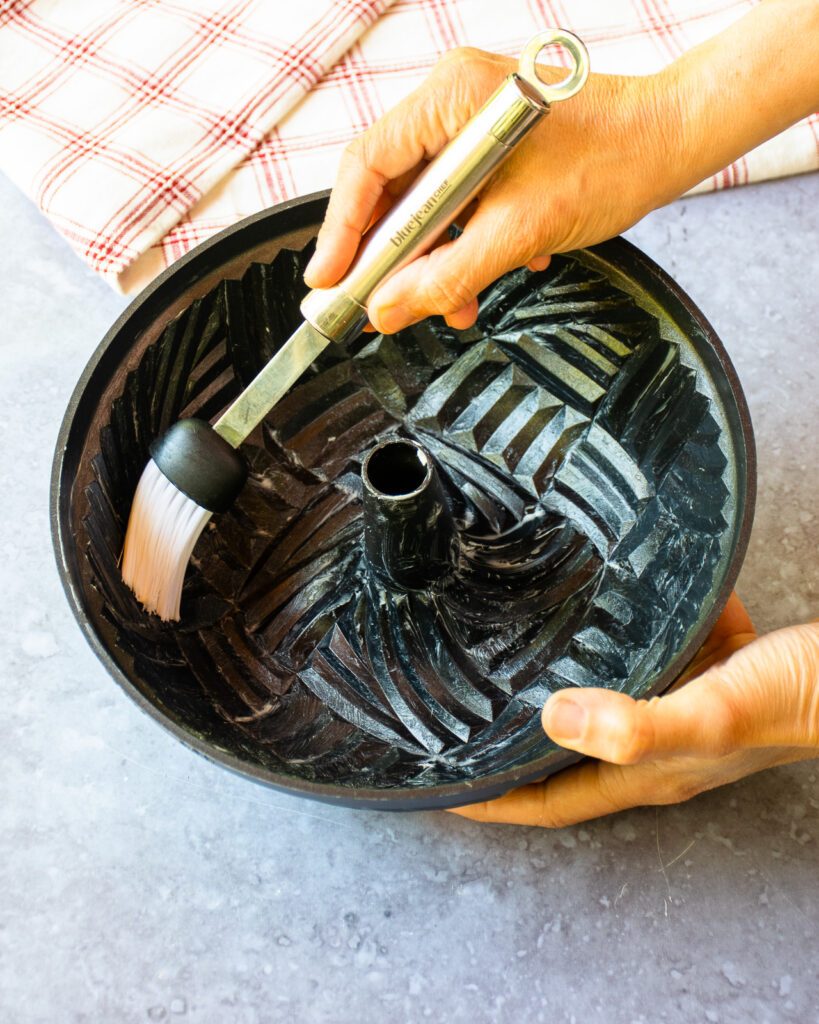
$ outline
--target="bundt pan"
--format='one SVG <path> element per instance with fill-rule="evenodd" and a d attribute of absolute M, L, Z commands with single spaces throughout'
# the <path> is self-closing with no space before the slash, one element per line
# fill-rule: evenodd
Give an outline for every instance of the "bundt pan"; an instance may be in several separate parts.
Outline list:
<path fill-rule="evenodd" d="M 548 742 L 540 726 L 540 710 L 549 693 L 566 686 L 606 686 L 641 698 L 664 691 L 688 663 L 723 608 L 745 552 L 754 503 L 755 468 L 751 423 L 737 377 L 714 331 L 687 297 L 656 265 L 623 239 L 555 258 L 546 272 L 512 271 L 482 295 L 477 326 L 461 333 L 435 318 L 393 336 L 364 335 L 346 348 L 330 345 L 244 445 L 250 477 L 233 511 L 213 519 L 194 552 L 177 625 L 146 615 L 120 580 L 118 564 L 129 506 L 153 438 L 182 415 L 214 419 L 298 325 L 303 271 L 327 202 L 324 193 L 289 202 L 241 223 L 190 252 L 141 294 L 109 331 L 75 389 L 59 436 L 53 476 L 52 517 L 58 564 L 71 606 L 91 646 L 128 695 L 189 747 L 254 780 L 324 801 L 389 809 L 445 807 L 486 799 L 550 774 L 578 758 Z"/>

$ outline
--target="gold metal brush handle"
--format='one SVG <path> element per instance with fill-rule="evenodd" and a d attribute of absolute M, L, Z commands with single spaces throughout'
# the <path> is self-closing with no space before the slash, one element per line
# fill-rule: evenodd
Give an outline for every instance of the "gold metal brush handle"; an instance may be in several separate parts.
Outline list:
<path fill-rule="evenodd" d="M 589 70 L 588 52 L 580 39 L 564 30 L 549 30 L 534 36 L 522 53 L 517 74 L 511 74 L 481 109 L 427 167 L 399 201 L 365 237 L 356 260 L 344 279 L 334 288 L 310 291 L 301 305 L 302 315 L 323 335 L 332 341 L 344 341 L 360 332 L 367 320 L 366 305 L 373 291 L 399 269 L 428 250 L 467 205 L 498 166 L 548 112 L 551 103 L 572 97 L 585 83 Z M 542 83 L 536 72 L 536 57 L 546 46 L 560 45 L 573 57 L 573 69 L 563 81 L 553 85 Z"/>

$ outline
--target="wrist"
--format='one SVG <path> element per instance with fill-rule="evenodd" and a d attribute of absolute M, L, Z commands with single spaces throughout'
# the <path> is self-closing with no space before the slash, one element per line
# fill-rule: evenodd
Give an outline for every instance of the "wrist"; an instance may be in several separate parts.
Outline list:
<path fill-rule="evenodd" d="M 640 186 L 637 201 L 642 206 L 640 217 L 675 200 L 700 180 L 697 176 L 695 151 L 686 138 L 686 126 L 683 84 L 673 64 L 658 73 L 629 79 L 628 102 L 631 109 L 626 119 L 627 129 L 633 137 L 633 144 L 628 148 L 633 152 L 636 165 L 632 174 Z"/>

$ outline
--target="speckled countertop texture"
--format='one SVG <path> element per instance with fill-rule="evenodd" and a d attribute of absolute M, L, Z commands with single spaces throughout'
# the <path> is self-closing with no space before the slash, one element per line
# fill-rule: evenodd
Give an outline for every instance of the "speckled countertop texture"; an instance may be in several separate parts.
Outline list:
<path fill-rule="evenodd" d="M 0 180 L 0 357 L 2 462 L 0 636 L 0 1021 L 18 1024 L 189 1022 L 197 1024 L 296 1024 L 366 1022 L 649 1024 L 819 1023 L 819 764 L 812 762 L 773 770 L 674 807 L 642 809 L 556 832 L 478 825 L 443 813 L 388 815 L 327 807 L 259 788 L 190 753 L 133 705 L 96 661 L 69 612 L 54 565 L 48 523 L 49 474 L 54 442 L 69 395 L 92 350 L 126 302 L 91 275 L 29 203 L 6 180 Z M 683 201 L 652 215 L 629 235 L 680 282 L 712 321 L 732 355 L 752 410 L 759 456 L 757 519 L 738 589 L 762 631 L 819 615 L 819 336 L 819 175 Z"/>

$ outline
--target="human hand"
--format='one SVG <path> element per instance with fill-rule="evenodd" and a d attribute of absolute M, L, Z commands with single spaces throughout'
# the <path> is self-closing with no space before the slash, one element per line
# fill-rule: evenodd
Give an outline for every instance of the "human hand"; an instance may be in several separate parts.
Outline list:
<path fill-rule="evenodd" d="M 392 333 L 430 314 L 444 314 L 451 325 L 463 329 L 477 318 L 477 293 L 508 270 L 524 265 L 544 270 L 551 254 L 599 242 L 629 227 L 650 210 L 677 193 L 667 171 L 668 138 L 676 120 L 657 76 L 627 77 L 592 75 L 582 91 L 565 104 L 555 103 L 548 117 L 499 169 L 481 194 L 461 236 L 410 263 L 375 291 L 367 307 L 375 328 Z M 310 287 L 332 286 L 349 267 L 365 229 L 465 124 L 518 63 L 483 51 L 462 49 L 445 56 L 421 87 L 351 143 L 344 153 L 315 254 L 304 276 Z M 544 77 L 553 82 L 566 76 L 564 69 L 542 69 Z"/>
<path fill-rule="evenodd" d="M 596 688 L 563 690 L 549 698 L 543 710 L 543 727 L 552 739 L 564 747 L 597 759 L 569 768 L 546 781 L 521 788 L 492 801 L 455 809 L 455 813 L 478 821 L 561 827 L 637 806 L 677 803 L 765 768 L 819 756 L 819 623 L 790 627 L 759 637 L 735 593 L 696 659 L 669 695 L 640 702 L 620 693 Z"/>
<path fill-rule="evenodd" d="M 506 271 L 524 265 L 544 270 L 551 254 L 600 242 L 630 227 L 646 213 L 676 197 L 814 110 L 819 102 L 816 43 L 819 32 L 819 7 L 814 0 L 766 0 L 720 33 L 693 48 L 661 72 L 646 76 L 591 75 L 583 90 L 566 103 L 555 104 L 549 116 L 498 170 L 482 193 L 462 235 L 409 264 L 375 291 L 368 304 L 371 322 L 381 331 L 394 332 L 430 314 L 444 314 L 451 326 L 464 329 L 477 318 L 477 293 Z M 445 56 L 422 86 L 346 148 L 313 259 L 304 276 L 310 288 L 326 288 L 335 284 L 349 267 L 364 231 L 460 129 L 517 63 L 476 49 L 459 49 Z M 564 70 L 541 69 L 549 83 L 563 78 Z"/>

